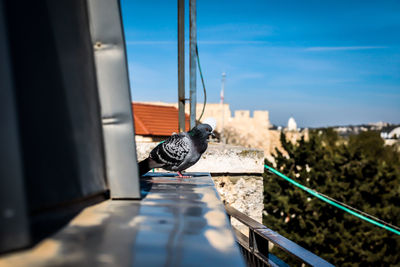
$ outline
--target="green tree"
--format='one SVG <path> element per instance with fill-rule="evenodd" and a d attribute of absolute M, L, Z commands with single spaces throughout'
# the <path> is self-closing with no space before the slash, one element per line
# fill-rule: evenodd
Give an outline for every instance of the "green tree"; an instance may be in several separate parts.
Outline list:
<path fill-rule="evenodd" d="M 377 132 L 364 132 L 346 139 L 339 137 L 335 131 L 331 129 L 311 131 L 309 141 L 302 139 L 296 144 L 289 143 L 282 133 L 281 138 L 281 144 L 288 154 L 288 158 L 277 150 L 275 157 L 276 168 L 282 173 L 308 187 L 358 209 L 368 213 L 394 225 L 400 225 L 400 156 L 394 147 L 385 146 L 383 141 Z M 400 265 L 400 236 L 366 222 L 332 206 L 312 196 L 271 173 L 264 172 L 264 215 L 263 220 L 265 225 L 334 264 L 340 266 L 391 266 Z M 276 248 L 275 253 L 282 256 Z M 267 165 L 272 166 L 270 162 L 266 161 Z"/>

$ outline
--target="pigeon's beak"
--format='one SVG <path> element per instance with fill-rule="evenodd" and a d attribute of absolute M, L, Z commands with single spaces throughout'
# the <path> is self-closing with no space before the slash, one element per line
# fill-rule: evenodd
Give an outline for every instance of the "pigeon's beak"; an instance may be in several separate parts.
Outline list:
<path fill-rule="evenodd" d="M 211 132 L 210 134 L 214 139 L 216 137 L 214 133 L 215 132 Z"/>

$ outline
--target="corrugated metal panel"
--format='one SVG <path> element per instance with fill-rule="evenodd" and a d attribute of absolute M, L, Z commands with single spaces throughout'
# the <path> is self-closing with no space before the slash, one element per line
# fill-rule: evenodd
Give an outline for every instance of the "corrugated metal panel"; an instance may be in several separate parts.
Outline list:
<path fill-rule="evenodd" d="M 88 0 L 89 15 L 92 43 L 94 47 L 98 87 L 99 87 L 105 149 L 106 155 L 107 176 L 111 191 L 111 197 L 116 198 L 140 198 L 139 178 L 137 166 L 136 150 L 134 140 L 134 130 L 129 83 L 125 47 L 125 43 L 122 28 L 121 15 L 119 1 L 113 0 Z"/>

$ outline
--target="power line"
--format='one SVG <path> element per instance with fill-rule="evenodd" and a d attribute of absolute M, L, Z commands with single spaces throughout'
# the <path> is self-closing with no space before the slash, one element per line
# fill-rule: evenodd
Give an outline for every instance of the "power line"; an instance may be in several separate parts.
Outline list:
<path fill-rule="evenodd" d="M 329 197 L 327 197 L 318 192 L 307 187 L 295 181 L 288 177 L 271 167 L 264 165 L 266 169 L 282 178 L 303 190 L 325 202 L 345 211 L 359 218 L 375 225 L 392 232 L 400 236 L 400 230 L 395 230 L 400 228 L 396 226 L 392 227 L 387 225 L 392 225 L 379 219 L 372 219 L 376 217 L 368 214 L 364 216 L 365 212 L 360 212 L 356 209 L 347 205 L 338 204 L 342 203 Z"/>
<path fill-rule="evenodd" d="M 198 121 L 200 121 L 204 113 L 206 105 L 207 99 L 205 83 L 203 77 L 202 71 L 200 63 L 199 53 L 198 52 L 198 47 L 196 43 L 196 49 L 197 61 L 200 75 L 203 87 L 204 96 L 204 100 L 203 107 L 200 117 L 199 116 Z"/>
<path fill-rule="evenodd" d="M 380 222 L 383 224 L 387 225 L 399 231 L 400 231 L 400 227 L 398 227 L 394 225 L 384 221 L 376 217 L 365 212 L 359 210 L 351 206 L 339 201 L 332 198 L 324 194 L 317 192 L 319 194 L 322 196 L 323 196 L 330 200 L 335 202 L 348 208 L 365 216 Z"/>

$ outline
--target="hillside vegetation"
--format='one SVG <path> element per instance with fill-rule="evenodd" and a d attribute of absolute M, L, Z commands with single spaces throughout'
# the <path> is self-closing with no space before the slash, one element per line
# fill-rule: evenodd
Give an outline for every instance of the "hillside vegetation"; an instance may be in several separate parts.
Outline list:
<path fill-rule="evenodd" d="M 275 156 L 276 168 L 284 174 L 302 184 L 310 188 L 379 218 L 394 225 L 400 226 L 400 155 L 393 147 L 385 146 L 378 132 L 368 131 L 347 138 L 339 137 L 336 132 L 331 129 L 311 131 L 309 140 L 300 139 L 296 145 L 289 142 L 281 134 L 281 141 L 284 149 L 288 154 L 288 158 L 277 150 Z M 264 172 L 264 210 L 263 221 L 266 226 L 306 248 L 337 266 L 400 266 L 400 236 L 364 221 L 332 206 L 312 196 L 272 173 Z M 273 253 L 283 256 L 275 247 Z M 273 166 L 270 162 L 266 161 L 266 165 Z M 293 263 L 291 259 L 286 259 L 289 263 Z"/>

